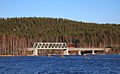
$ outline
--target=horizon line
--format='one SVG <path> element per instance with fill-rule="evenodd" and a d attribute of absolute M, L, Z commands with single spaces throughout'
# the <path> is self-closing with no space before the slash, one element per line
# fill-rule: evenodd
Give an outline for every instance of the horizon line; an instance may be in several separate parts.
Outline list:
<path fill-rule="evenodd" d="M 17 16 L 14 16 L 10 17 L 0 17 L 1 18 L 7 19 L 8 18 L 47 18 L 60 19 L 68 20 L 73 21 L 85 23 L 89 23 L 100 24 L 113 24 L 120 25 L 120 23 L 110 23 L 106 22 L 108 23 L 104 22 L 100 23 L 101 22 L 94 22 L 82 21 L 73 19 L 60 17 L 50 17 L 38 16 L 19 16 L 21 17 Z"/>

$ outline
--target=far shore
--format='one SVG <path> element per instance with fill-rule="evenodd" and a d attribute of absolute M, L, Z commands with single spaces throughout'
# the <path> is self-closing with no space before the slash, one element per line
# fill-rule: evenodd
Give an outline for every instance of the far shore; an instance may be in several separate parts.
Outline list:
<path fill-rule="evenodd" d="M 0 55 L 0 57 L 11 57 L 20 56 L 24 56 L 22 55 Z"/>
<path fill-rule="evenodd" d="M 0 55 L 0 57 L 11 57 L 24 56 L 35 56 L 33 55 Z M 120 54 L 120 53 L 110 53 L 108 54 L 109 53 L 104 54 L 106 53 L 98 53 L 100 54 L 96 53 L 95 55 L 107 55 L 116 54 Z M 57 54 L 49 54 L 52 55 L 57 55 Z M 85 54 L 88 55 L 93 55 L 91 54 Z M 74 55 L 76 54 L 72 54 L 70 55 Z M 59 55 L 61 54 L 58 54 L 58 56 Z M 42 55 L 37 55 L 40 56 Z"/>

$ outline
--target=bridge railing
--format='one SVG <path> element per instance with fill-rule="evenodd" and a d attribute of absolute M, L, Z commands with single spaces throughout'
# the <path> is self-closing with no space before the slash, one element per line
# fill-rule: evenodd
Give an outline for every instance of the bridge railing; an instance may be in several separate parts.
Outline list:
<path fill-rule="evenodd" d="M 33 48 L 42 49 L 66 49 L 67 44 L 66 43 L 62 43 L 52 42 L 35 42 L 33 46 Z"/>

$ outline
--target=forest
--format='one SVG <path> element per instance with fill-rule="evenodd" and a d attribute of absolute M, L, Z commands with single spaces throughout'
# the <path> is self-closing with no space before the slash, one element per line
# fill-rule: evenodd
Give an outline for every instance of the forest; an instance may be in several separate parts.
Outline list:
<path fill-rule="evenodd" d="M 31 47 L 32 47 L 33 43 L 36 42 L 65 42 L 69 45 L 67 46 L 82 47 L 86 47 L 88 48 L 93 47 L 95 48 L 100 47 L 115 47 L 119 48 L 120 46 L 120 24 L 102 24 L 92 23 L 80 22 L 66 19 L 58 18 L 54 18 L 36 17 L 22 17 L 20 18 L 0 18 L 0 55 L 26 55 L 26 48 Z"/>

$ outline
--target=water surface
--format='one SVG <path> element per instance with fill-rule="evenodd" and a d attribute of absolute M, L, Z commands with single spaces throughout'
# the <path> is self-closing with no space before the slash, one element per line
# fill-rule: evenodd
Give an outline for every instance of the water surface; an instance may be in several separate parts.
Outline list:
<path fill-rule="evenodd" d="M 49 74 L 47 73 L 52 74 L 120 74 L 120 55 L 87 55 L 88 59 L 82 59 L 82 56 L 75 55 L 73 56 L 65 56 L 65 58 L 61 58 L 60 56 L 54 56 L 50 57 L 44 56 L 45 57 L 39 56 L 33 56 L 11 57 L 0 57 L 0 74 Z"/>

